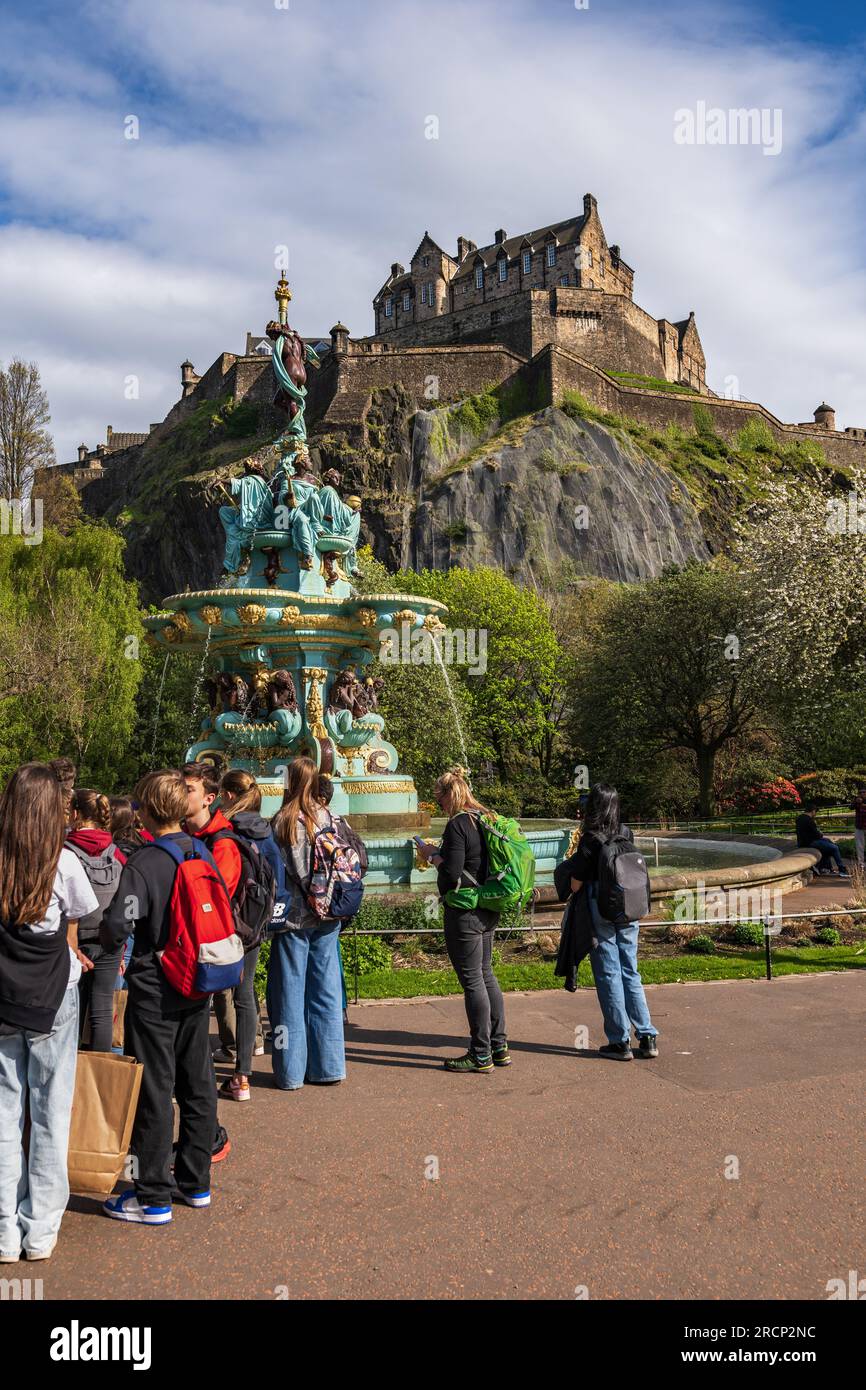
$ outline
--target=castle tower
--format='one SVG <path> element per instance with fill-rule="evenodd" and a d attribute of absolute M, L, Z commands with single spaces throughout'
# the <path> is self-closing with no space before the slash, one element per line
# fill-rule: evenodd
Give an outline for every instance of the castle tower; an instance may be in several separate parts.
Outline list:
<path fill-rule="evenodd" d="M 823 428 L 833 431 L 836 429 L 835 416 L 835 410 L 824 402 L 814 410 L 814 416 L 815 424 Z"/>
<path fill-rule="evenodd" d="M 194 389 L 199 379 L 195 372 L 193 364 L 187 359 L 181 366 L 182 399 L 189 396 Z"/>

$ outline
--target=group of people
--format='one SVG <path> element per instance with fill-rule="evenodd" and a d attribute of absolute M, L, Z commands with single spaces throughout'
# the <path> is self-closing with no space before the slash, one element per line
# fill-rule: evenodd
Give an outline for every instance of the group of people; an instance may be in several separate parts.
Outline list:
<path fill-rule="evenodd" d="M 249 1101 L 254 1054 L 265 1050 L 255 980 L 261 937 L 243 942 L 242 971 L 230 991 L 179 991 L 168 979 L 167 958 L 186 914 L 196 911 L 182 867 L 194 863 L 207 879 L 208 910 L 230 908 L 239 922 L 239 906 L 260 881 L 270 885 L 266 1000 L 274 1084 L 284 1091 L 345 1080 L 345 990 L 339 944 L 340 928 L 359 904 L 352 877 L 367 867 L 363 846 L 347 823 L 328 810 L 333 786 L 306 756 L 289 765 L 283 805 L 271 823 L 261 816 L 261 791 L 250 773 L 231 770 L 220 779 L 206 762 L 146 774 L 130 800 L 75 786 L 75 768 L 65 760 L 25 764 L 12 775 L 0 800 L 0 1263 L 49 1258 L 68 1200 L 67 1152 L 78 1047 L 122 1050 L 142 1063 L 142 1081 L 131 1140 L 134 1182 L 103 1204 L 107 1217 L 157 1226 L 171 1221 L 173 1196 L 198 1209 L 210 1205 L 210 1166 L 229 1152 L 228 1136 L 218 1121 L 217 1100 Z M 440 845 L 420 843 L 421 852 L 436 867 L 448 953 L 463 989 L 471 1039 L 465 1055 L 444 1062 L 450 1073 L 482 1073 L 511 1064 L 502 994 L 491 963 L 497 912 L 448 904 L 463 884 L 486 881 L 487 851 L 479 821 L 492 813 L 474 796 L 462 769 L 451 769 L 436 784 L 435 799 L 447 823 Z M 590 903 L 592 939 L 588 946 L 608 1040 L 601 1055 L 630 1061 L 633 1027 L 642 1057 L 658 1056 L 656 1040 L 637 966 L 637 922 L 621 928 L 605 922 L 592 906 L 602 846 L 622 830 L 616 791 L 601 785 L 590 792 L 579 849 L 558 870 L 558 883 Z M 314 894 L 323 842 L 339 863 L 325 903 Z M 213 1002 L 221 1050 L 211 1053 L 210 1016 Z M 218 1088 L 214 1058 L 235 1064 Z M 179 1113 L 178 1142 L 173 1143 L 175 1101 Z"/>

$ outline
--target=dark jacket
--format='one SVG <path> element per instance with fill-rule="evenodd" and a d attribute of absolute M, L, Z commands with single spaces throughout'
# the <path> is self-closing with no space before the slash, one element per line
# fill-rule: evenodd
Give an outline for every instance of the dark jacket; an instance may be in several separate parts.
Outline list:
<path fill-rule="evenodd" d="M 554 974 L 558 977 L 564 977 L 564 988 L 573 993 L 577 988 L 577 974 L 579 963 L 591 952 L 593 936 L 592 921 L 587 888 L 583 887 L 578 893 L 570 895 L 562 921 L 560 940 Z"/>
<path fill-rule="evenodd" d="M 440 895 L 444 896 L 447 892 L 460 887 L 472 886 L 473 879 L 479 884 L 484 882 L 488 875 L 487 854 L 485 842 L 477 823 L 477 816 L 464 812 L 448 820 L 439 851 L 443 862 L 438 866 L 437 883 Z M 464 872 L 472 877 L 464 877 Z"/>
<path fill-rule="evenodd" d="M 285 862 L 274 839 L 270 822 L 255 812 L 238 812 L 231 820 L 230 825 L 240 838 L 253 842 L 273 871 L 276 887 L 277 900 L 283 900 L 286 891 L 285 872 Z"/>
<path fill-rule="evenodd" d="M 69 981 L 70 957 L 65 920 L 56 932 L 34 932 L 28 927 L 8 927 L 0 922 L 0 1036 L 23 1029 L 37 1033 L 47 1033 L 51 1031 Z"/>
<path fill-rule="evenodd" d="M 477 815 L 463 812 L 447 821 L 440 848 L 443 863 L 438 866 L 437 885 L 442 898 L 450 890 L 484 883 L 488 876 L 488 857 L 484 836 L 479 828 Z M 495 926 L 500 914 L 488 909 L 461 909 L 444 903 L 444 918 L 446 926 L 456 926 L 467 913 L 471 914 L 473 930 L 477 930 L 479 925 L 485 930 Z"/>

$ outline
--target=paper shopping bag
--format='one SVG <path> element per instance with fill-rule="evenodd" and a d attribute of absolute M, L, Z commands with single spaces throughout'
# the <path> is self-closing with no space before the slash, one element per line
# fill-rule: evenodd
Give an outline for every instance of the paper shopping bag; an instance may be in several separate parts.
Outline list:
<path fill-rule="evenodd" d="M 79 1052 L 78 1057 L 71 1118 L 68 1158 L 69 1183 L 71 1191 L 83 1195 L 105 1197 L 111 1194 L 121 1174 L 128 1151 L 144 1067 L 131 1057 L 99 1052 Z"/>

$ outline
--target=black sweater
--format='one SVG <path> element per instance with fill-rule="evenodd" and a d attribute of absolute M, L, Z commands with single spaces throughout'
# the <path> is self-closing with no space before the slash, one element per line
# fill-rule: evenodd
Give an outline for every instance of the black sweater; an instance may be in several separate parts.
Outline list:
<path fill-rule="evenodd" d="M 168 911 L 177 867 L 167 852 L 147 842 L 137 850 L 124 867 L 116 895 L 100 926 L 100 939 L 105 949 L 113 949 L 134 932 L 132 954 L 126 976 L 131 1001 L 160 1014 L 201 1007 L 203 1000 L 182 997 L 168 984 L 155 954 L 167 945 L 169 926 Z M 170 836 L 186 851 L 196 843 L 185 833 L 176 833 Z"/>

